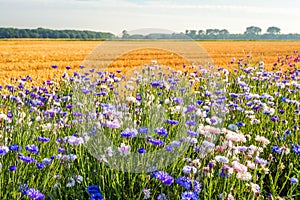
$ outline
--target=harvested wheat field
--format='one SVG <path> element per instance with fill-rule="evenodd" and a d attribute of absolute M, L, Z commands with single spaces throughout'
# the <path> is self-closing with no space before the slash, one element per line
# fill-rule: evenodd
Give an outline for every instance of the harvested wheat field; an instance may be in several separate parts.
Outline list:
<path fill-rule="evenodd" d="M 29 75 L 39 83 L 45 80 L 50 79 L 58 75 L 62 74 L 63 71 L 67 71 L 65 67 L 70 66 L 71 70 L 77 70 L 86 58 L 98 45 L 102 45 L 100 41 L 75 41 L 53 40 L 2 40 L 0 43 L 0 86 L 8 83 L 12 77 L 16 77 L 20 78 Z M 224 67 L 231 70 L 237 67 L 237 64 L 230 64 L 231 58 L 244 58 L 249 60 L 250 66 L 255 64 L 260 61 L 264 61 L 266 67 L 270 69 L 277 60 L 277 58 L 282 56 L 293 55 L 295 50 L 300 50 L 300 42 L 288 41 L 281 42 L 277 41 L 201 41 L 197 43 L 207 52 L 209 56 L 217 66 Z M 167 65 L 178 68 L 181 68 L 183 64 L 189 62 L 184 56 L 171 52 L 153 48 L 147 48 L 147 44 L 144 48 L 140 48 L 120 55 L 115 59 L 116 52 L 123 45 L 120 41 L 120 46 L 115 45 L 105 51 L 99 58 L 108 61 L 114 60 L 110 65 L 110 70 L 120 69 L 126 72 L 131 66 L 145 64 L 149 63 L 153 60 L 157 60 L 159 64 Z M 53 64 L 57 66 L 57 70 L 52 68 Z M 177 48 L 184 48 L 184 45 Z"/>

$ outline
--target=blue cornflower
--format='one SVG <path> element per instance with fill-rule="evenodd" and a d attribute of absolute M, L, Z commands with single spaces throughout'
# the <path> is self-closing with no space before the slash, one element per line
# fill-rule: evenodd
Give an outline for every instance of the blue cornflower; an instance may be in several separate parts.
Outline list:
<path fill-rule="evenodd" d="M 121 131 L 121 135 L 120 133 L 121 137 L 131 138 L 135 137 L 138 133 L 138 131 L 134 129 L 127 129 L 129 128 L 125 129 L 122 133 Z"/>
<path fill-rule="evenodd" d="M 29 163 L 36 162 L 36 160 L 35 159 L 28 156 L 21 156 L 20 159 L 21 160 L 24 162 Z"/>
<path fill-rule="evenodd" d="M 281 148 L 280 147 L 276 145 L 277 146 L 272 146 L 272 148 L 271 148 L 273 152 L 275 152 L 279 154 L 281 153 Z"/>
<path fill-rule="evenodd" d="M 19 188 L 19 191 L 23 194 L 21 195 L 25 195 L 28 188 L 28 185 L 26 184 L 21 184 Z"/>
<path fill-rule="evenodd" d="M 65 153 L 66 151 L 64 148 L 60 147 L 58 147 L 58 152 L 61 153 Z"/>
<path fill-rule="evenodd" d="M 89 195 L 90 194 L 93 194 L 100 193 L 100 190 L 98 185 L 90 185 L 87 190 L 88 190 Z"/>
<path fill-rule="evenodd" d="M 36 167 L 39 169 L 43 169 L 45 167 L 43 163 L 36 163 Z"/>
<path fill-rule="evenodd" d="M 32 153 L 36 153 L 36 155 L 39 151 L 39 148 L 35 145 L 27 145 L 25 149 L 30 152 Z"/>
<path fill-rule="evenodd" d="M 165 149 L 167 150 L 165 151 L 169 151 L 169 152 L 174 150 L 174 147 L 170 145 L 166 145 Z"/>
<path fill-rule="evenodd" d="M 179 122 L 177 120 L 173 120 L 170 119 L 166 120 L 167 123 L 173 125 L 177 125 Z"/>
<path fill-rule="evenodd" d="M 159 80 L 155 80 L 150 83 L 150 84 L 152 87 L 156 87 L 160 86 L 161 82 Z"/>
<path fill-rule="evenodd" d="M 157 128 L 153 131 L 156 133 L 162 136 L 164 136 L 168 137 L 168 132 L 165 128 L 161 127 L 162 128 Z"/>
<path fill-rule="evenodd" d="M 9 150 L 13 151 L 17 151 L 21 150 L 21 147 L 16 144 L 13 144 L 9 146 Z"/>
<path fill-rule="evenodd" d="M 200 105 L 205 101 L 202 100 L 197 100 L 197 104 Z"/>
<path fill-rule="evenodd" d="M 138 127 L 138 132 L 142 134 L 148 134 L 149 133 L 149 129 L 146 127 L 140 127 L 139 129 Z"/>
<path fill-rule="evenodd" d="M 299 182 L 297 178 L 291 177 L 293 178 L 290 178 L 291 183 L 293 184 L 297 184 Z"/>
<path fill-rule="evenodd" d="M 17 167 L 15 166 L 10 166 L 9 169 L 11 171 L 16 171 Z"/>
<path fill-rule="evenodd" d="M 187 120 L 186 123 L 186 125 L 190 126 L 194 126 L 198 123 L 194 120 Z"/>
<path fill-rule="evenodd" d="M 45 198 L 44 194 L 42 194 L 39 190 L 32 188 L 30 188 L 26 190 L 26 195 L 30 198 L 36 200 L 43 200 Z"/>
<path fill-rule="evenodd" d="M 183 99 L 181 98 L 174 98 L 174 102 L 178 104 L 179 105 L 181 105 L 183 101 Z"/>
<path fill-rule="evenodd" d="M 295 154 L 300 154 L 300 145 L 292 144 L 293 152 L 297 153 Z"/>
<path fill-rule="evenodd" d="M 228 127 L 229 130 L 236 131 L 238 128 L 238 126 L 234 124 L 229 124 Z"/>
<path fill-rule="evenodd" d="M 148 140 L 150 141 L 149 142 L 154 145 L 157 146 L 161 146 L 165 144 L 166 143 L 158 139 L 152 138 Z"/>
<path fill-rule="evenodd" d="M 193 137 L 197 137 L 199 134 L 199 133 L 194 131 L 188 130 L 187 129 L 187 134 Z"/>
<path fill-rule="evenodd" d="M 147 151 L 143 148 L 139 148 L 141 149 L 138 149 L 138 153 L 141 154 L 145 153 Z"/>
<path fill-rule="evenodd" d="M 56 65 L 52 65 L 53 70 L 54 69 L 58 68 L 58 66 Z"/>
<path fill-rule="evenodd" d="M 168 200 L 166 195 L 163 193 L 161 194 L 159 194 L 157 198 L 157 200 Z"/>
<path fill-rule="evenodd" d="M 239 94 L 232 93 L 228 94 L 233 98 L 238 98 L 239 96 Z"/>
<path fill-rule="evenodd" d="M 192 192 L 185 192 L 181 194 L 181 200 L 198 200 L 198 195 Z"/>
<path fill-rule="evenodd" d="M 291 130 L 286 130 L 285 132 L 284 130 L 284 135 L 287 136 L 291 134 L 292 133 Z"/>
<path fill-rule="evenodd" d="M 236 124 L 238 127 L 245 126 L 245 123 L 241 122 L 237 122 Z"/>
<path fill-rule="evenodd" d="M 9 149 L 7 146 L 0 146 L 0 155 L 4 155 L 8 153 Z"/>
<path fill-rule="evenodd" d="M 90 200 L 103 200 L 104 199 L 101 193 L 99 192 L 97 193 L 95 193 L 91 195 Z"/>
<path fill-rule="evenodd" d="M 50 165 L 52 161 L 52 159 L 48 158 L 44 158 L 42 161 L 43 165 L 44 164 Z"/>
<path fill-rule="evenodd" d="M 187 190 L 191 190 L 192 184 L 191 182 L 187 177 L 183 176 L 176 179 L 176 184 L 177 184 L 183 187 Z"/>
<path fill-rule="evenodd" d="M 46 142 L 45 143 L 50 141 L 50 139 L 45 137 L 38 136 L 38 140 L 42 142 Z"/>
<path fill-rule="evenodd" d="M 166 185 L 170 185 L 174 182 L 174 178 L 167 173 L 163 171 L 159 171 L 154 174 L 155 178 L 159 180 L 160 181 L 161 181 Z"/>

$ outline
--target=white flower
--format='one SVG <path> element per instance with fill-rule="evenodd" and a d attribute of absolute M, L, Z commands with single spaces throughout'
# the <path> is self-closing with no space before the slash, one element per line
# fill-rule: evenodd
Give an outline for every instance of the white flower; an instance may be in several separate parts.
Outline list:
<path fill-rule="evenodd" d="M 151 194 L 150 189 L 148 189 L 144 188 L 143 191 L 144 195 L 144 199 L 149 199 Z"/>
<path fill-rule="evenodd" d="M 105 155 L 99 155 L 98 154 L 97 159 L 102 162 L 106 162 L 107 164 L 108 160 L 107 160 Z"/>
<path fill-rule="evenodd" d="M 130 154 L 131 147 L 128 145 L 123 144 L 125 143 L 121 143 L 121 145 L 118 149 L 118 150 L 122 156 L 123 155 L 126 156 Z"/>
<path fill-rule="evenodd" d="M 42 129 L 43 131 L 50 130 L 51 130 L 53 125 L 51 123 L 47 123 L 47 124 L 42 125 Z"/>
<path fill-rule="evenodd" d="M 53 187 L 54 189 L 58 189 L 61 185 L 60 183 L 55 183 Z"/>
<path fill-rule="evenodd" d="M 75 175 L 74 177 L 76 181 L 80 184 L 83 180 L 83 177 L 80 175 Z"/>
<path fill-rule="evenodd" d="M 105 149 L 105 152 L 108 157 L 112 157 L 114 154 L 114 150 L 113 152 L 112 147 L 109 147 Z"/>
<path fill-rule="evenodd" d="M 237 173 L 236 178 L 240 180 L 247 181 L 251 180 L 252 178 L 251 173 L 247 172 L 239 172 L 241 173 Z"/>
<path fill-rule="evenodd" d="M 67 187 L 73 187 L 75 184 L 75 180 L 72 178 L 68 178 L 68 182 L 66 186 Z"/>
<path fill-rule="evenodd" d="M 136 98 L 132 96 L 128 96 L 127 98 L 126 96 L 126 101 L 129 103 L 137 103 L 137 102 Z"/>
<path fill-rule="evenodd" d="M 270 141 L 266 138 L 263 136 L 261 136 L 257 135 L 255 139 L 257 141 L 261 143 L 262 145 L 263 143 L 263 146 L 270 144 Z"/>
<path fill-rule="evenodd" d="M 219 156 L 215 156 L 215 160 L 218 162 L 227 163 L 229 162 L 229 159 L 227 157 L 218 155 Z"/>
<path fill-rule="evenodd" d="M 6 114 L 0 113 L 0 121 L 4 120 L 5 121 L 9 119 Z"/>

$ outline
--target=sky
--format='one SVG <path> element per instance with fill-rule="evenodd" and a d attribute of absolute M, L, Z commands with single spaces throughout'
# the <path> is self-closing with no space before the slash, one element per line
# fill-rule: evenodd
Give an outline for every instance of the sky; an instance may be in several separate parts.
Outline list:
<path fill-rule="evenodd" d="M 185 32 L 185 30 L 205 30 L 211 28 L 226 29 L 231 33 L 243 33 L 248 26 L 259 26 L 264 34 L 269 26 L 275 26 L 280 28 L 282 33 L 300 33 L 300 28 L 298 21 L 300 18 L 300 1 L 296 0 L 252 0 L 248 1 L 242 0 L 149 0 L 145 1 L 139 0 L 0 0 L 0 27 L 33 28 L 41 27 L 55 29 L 72 29 L 110 32 L 117 35 L 121 34 L 122 30 L 132 31 L 133 30 L 146 28 L 151 29 L 166 29 L 172 32 Z"/>

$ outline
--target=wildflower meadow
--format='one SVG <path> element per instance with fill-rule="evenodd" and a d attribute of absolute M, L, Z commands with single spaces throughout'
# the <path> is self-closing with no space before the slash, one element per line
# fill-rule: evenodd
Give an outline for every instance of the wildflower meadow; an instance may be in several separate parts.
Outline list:
<path fill-rule="evenodd" d="M 278 199 L 300 199 L 299 179 L 300 175 L 300 139 L 299 135 L 300 121 L 300 71 L 299 66 L 300 56 L 296 50 L 291 55 L 274 58 L 273 70 L 267 72 L 263 61 L 255 62 L 248 58 L 234 58 L 228 61 L 231 71 L 213 65 L 203 66 L 192 66 L 184 65 L 178 71 L 153 61 L 143 66 L 129 77 L 120 70 L 113 71 L 103 71 L 82 66 L 73 73 L 68 65 L 63 74 L 58 74 L 51 80 L 46 80 L 39 85 L 31 85 L 32 79 L 30 75 L 20 79 L 12 78 L 9 83 L 0 87 L 0 199 L 76 199 L 107 200 L 130 199 L 182 200 L 213 199 L 227 200 Z M 52 69 L 59 68 L 53 64 Z"/>

